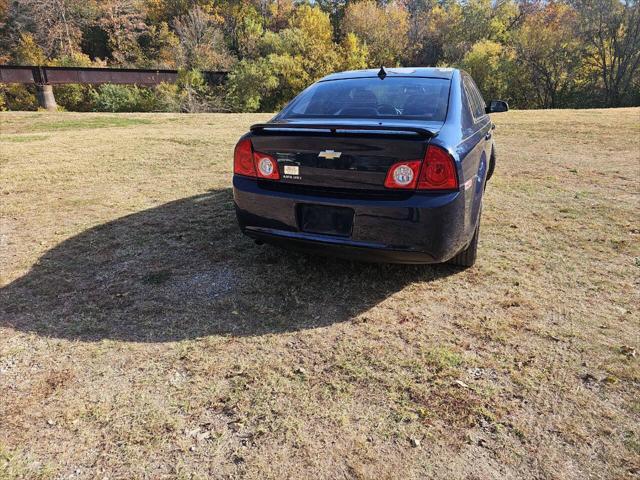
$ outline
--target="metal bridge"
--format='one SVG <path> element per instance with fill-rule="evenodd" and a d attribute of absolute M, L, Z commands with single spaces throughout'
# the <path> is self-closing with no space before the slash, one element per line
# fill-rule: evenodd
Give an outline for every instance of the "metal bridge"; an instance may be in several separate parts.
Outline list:
<path fill-rule="evenodd" d="M 0 65 L 0 83 L 36 84 L 39 107 L 54 111 L 57 107 L 52 86 L 66 84 L 132 84 L 146 86 L 157 85 L 161 83 L 176 83 L 178 76 L 178 70 L 153 69 L 101 68 L 85 67 L 22 66 Z M 226 80 L 227 72 L 219 71 L 206 71 L 202 73 L 206 82 L 212 85 L 222 84 Z"/>

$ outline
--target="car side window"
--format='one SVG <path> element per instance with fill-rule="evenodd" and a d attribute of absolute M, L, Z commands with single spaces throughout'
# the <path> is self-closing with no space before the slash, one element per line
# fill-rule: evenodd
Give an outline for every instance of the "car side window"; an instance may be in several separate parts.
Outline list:
<path fill-rule="evenodd" d="M 463 88 L 466 99 L 467 104 L 470 112 L 474 117 L 475 115 L 475 110 L 471 93 L 470 94 L 468 83 L 466 75 L 464 78 L 463 76 Z"/>
<path fill-rule="evenodd" d="M 479 117 L 486 115 L 486 103 L 481 94 L 477 86 L 474 81 L 470 79 L 471 86 L 475 93 L 475 95 L 477 99 L 478 105 L 478 109 Z"/>
<path fill-rule="evenodd" d="M 475 84 L 469 76 L 465 76 L 463 81 L 469 104 L 472 113 L 475 120 L 479 119 L 486 114 L 485 109 L 485 103 Z"/>

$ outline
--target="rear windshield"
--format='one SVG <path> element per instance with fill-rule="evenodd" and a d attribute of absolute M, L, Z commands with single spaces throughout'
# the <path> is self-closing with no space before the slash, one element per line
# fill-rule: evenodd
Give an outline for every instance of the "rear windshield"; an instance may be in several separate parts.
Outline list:
<path fill-rule="evenodd" d="M 383 81 L 376 77 L 371 78 L 343 79 L 316 83 L 299 95 L 278 117 L 282 119 L 305 118 L 373 118 L 396 119 L 415 119 L 433 121 L 444 121 L 446 116 L 448 101 L 450 80 L 433 78 L 397 77 L 386 77 Z"/>

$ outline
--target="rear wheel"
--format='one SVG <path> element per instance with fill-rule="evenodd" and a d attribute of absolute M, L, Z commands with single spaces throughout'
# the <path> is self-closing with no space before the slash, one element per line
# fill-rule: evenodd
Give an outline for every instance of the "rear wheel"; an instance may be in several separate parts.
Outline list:
<path fill-rule="evenodd" d="M 488 171 L 486 181 L 488 181 L 493 175 L 495 168 L 496 160 L 495 147 L 492 147 L 490 158 Z"/>
<path fill-rule="evenodd" d="M 476 228 L 474 234 L 470 243 L 467 247 L 447 262 L 447 263 L 458 266 L 466 268 L 473 266 L 476 260 L 477 256 L 477 251 L 480 227 L 480 216 L 479 216 Z"/>

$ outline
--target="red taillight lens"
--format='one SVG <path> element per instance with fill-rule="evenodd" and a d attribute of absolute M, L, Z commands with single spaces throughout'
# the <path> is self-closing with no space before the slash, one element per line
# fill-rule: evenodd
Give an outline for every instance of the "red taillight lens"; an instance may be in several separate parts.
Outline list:
<path fill-rule="evenodd" d="M 414 161 L 399 162 L 392 165 L 388 171 L 384 184 L 386 188 L 401 189 L 414 189 L 416 186 L 420 169 L 421 162 L 419 159 Z"/>
<path fill-rule="evenodd" d="M 456 169 L 454 161 L 447 151 L 439 147 L 430 145 L 427 149 L 424 160 L 415 160 L 395 163 L 388 170 L 384 185 L 388 188 L 399 189 L 438 190 L 446 190 L 457 189 L 458 185 Z"/>
<path fill-rule="evenodd" d="M 244 175 L 245 176 L 256 177 L 256 172 L 253 159 L 253 150 L 251 141 L 248 139 L 243 139 L 238 142 L 234 151 L 234 174 Z"/>
<path fill-rule="evenodd" d="M 455 164 L 453 158 L 443 149 L 437 146 L 429 145 L 422 166 L 417 184 L 417 189 L 422 190 L 449 190 L 458 188 L 458 182 Z"/>
<path fill-rule="evenodd" d="M 253 155 L 255 166 L 257 173 L 257 177 L 264 178 L 274 180 L 279 180 L 280 178 L 277 162 L 273 156 L 259 152 L 254 152 Z"/>

